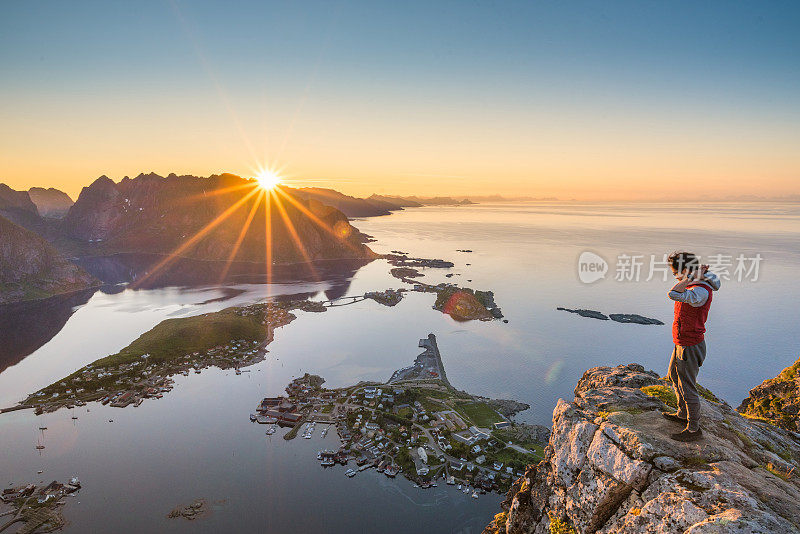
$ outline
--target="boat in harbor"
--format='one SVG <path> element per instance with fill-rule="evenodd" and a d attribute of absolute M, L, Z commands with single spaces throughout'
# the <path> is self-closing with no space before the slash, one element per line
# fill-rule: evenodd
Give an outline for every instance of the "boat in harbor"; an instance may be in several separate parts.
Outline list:
<path fill-rule="evenodd" d="M 476 499 L 478 498 L 478 494 L 477 492 L 473 492 L 471 496 L 472 496 L 472 498 Z"/>
<path fill-rule="evenodd" d="M 266 435 L 271 435 L 275 433 L 276 432 L 276 428 L 275 425 L 271 425 L 266 431 Z"/>
<path fill-rule="evenodd" d="M 39 430 L 43 431 L 48 429 L 46 428 L 48 427 L 39 427 Z"/>
<path fill-rule="evenodd" d="M 457 489 L 460 490 L 462 489 L 462 485 L 460 484 L 458 484 Z"/>
<path fill-rule="evenodd" d="M 357 473 L 356 471 L 352 469 L 348 469 L 345 474 L 346 474 L 346 476 L 350 478 L 354 477 Z"/>
<path fill-rule="evenodd" d="M 250 420 L 251 422 L 255 422 L 257 417 L 256 415 L 251 413 L 250 416 Z"/>

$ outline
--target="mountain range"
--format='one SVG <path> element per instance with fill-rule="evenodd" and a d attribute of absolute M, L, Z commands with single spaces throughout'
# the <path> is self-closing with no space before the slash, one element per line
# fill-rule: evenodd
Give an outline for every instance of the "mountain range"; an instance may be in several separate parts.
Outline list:
<path fill-rule="evenodd" d="M 3 226 L 0 235 L 0 261 L 3 267 L 0 277 L 0 302 L 38 298 L 76 290 L 94 284 L 96 280 L 66 258 L 80 259 L 130 254 L 152 255 L 159 259 L 147 271 L 170 258 L 218 262 L 225 272 L 231 263 L 265 266 L 269 249 L 272 263 L 278 265 L 314 262 L 320 260 L 371 260 L 377 256 L 364 244 L 368 238 L 351 225 L 346 214 L 320 199 L 327 196 L 351 208 L 359 203 L 346 203 L 348 197 L 320 191 L 303 191 L 281 186 L 267 193 L 253 181 L 229 173 L 204 177 L 171 175 L 164 177 L 150 172 L 116 182 L 103 175 L 82 190 L 77 200 L 58 218 L 70 198 L 55 190 L 16 191 L 0 183 L 0 215 Z"/>

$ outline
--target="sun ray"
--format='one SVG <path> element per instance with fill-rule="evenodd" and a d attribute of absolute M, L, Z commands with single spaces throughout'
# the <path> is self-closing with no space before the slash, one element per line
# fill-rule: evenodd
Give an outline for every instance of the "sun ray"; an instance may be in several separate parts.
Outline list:
<path fill-rule="evenodd" d="M 244 184 L 220 188 L 209 192 L 205 191 L 198 194 L 186 197 L 183 201 L 189 202 L 208 198 L 251 188 L 255 188 L 259 185 L 254 181 L 245 181 Z"/>
<path fill-rule="evenodd" d="M 229 207 L 222 213 L 200 230 L 193 236 L 167 255 L 167 257 L 150 270 L 147 274 L 132 284 L 133 289 L 139 287 L 148 279 L 180 257 L 181 254 L 195 244 L 209 233 L 213 229 L 224 221 L 251 197 L 260 190 L 254 189 Z"/>
<path fill-rule="evenodd" d="M 271 204 L 270 197 L 274 194 L 273 191 L 264 190 L 263 193 L 266 200 L 265 205 L 265 222 L 266 264 L 267 288 L 267 296 L 269 297 L 271 292 L 272 274 L 272 236 L 271 213 Z"/>
<path fill-rule="evenodd" d="M 308 265 L 314 278 L 319 281 L 317 274 L 310 257 L 284 206 L 280 199 L 277 195 L 274 194 L 275 204 L 294 242 L 305 261 Z"/>
<path fill-rule="evenodd" d="M 220 283 L 222 283 L 227 275 L 232 264 L 255 216 L 258 208 L 262 200 L 263 196 L 257 196 L 244 224 L 221 273 L 220 279 Z"/>
<path fill-rule="evenodd" d="M 283 190 L 279 185 L 272 190 L 276 192 L 285 198 L 302 212 L 317 225 L 340 241 L 342 243 L 355 252 L 359 250 L 320 219 L 305 206 Z"/>

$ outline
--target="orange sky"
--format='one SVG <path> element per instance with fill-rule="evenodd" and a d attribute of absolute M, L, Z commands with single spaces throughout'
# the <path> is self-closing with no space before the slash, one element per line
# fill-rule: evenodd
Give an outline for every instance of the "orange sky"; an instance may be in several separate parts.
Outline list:
<path fill-rule="evenodd" d="M 769 196 L 799 193 L 800 153 L 792 125 L 775 122 L 767 137 L 762 130 L 747 130 L 726 119 L 697 128 L 688 113 L 623 119 L 624 109 L 609 117 L 586 115 L 571 118 L 552 113 L 509 109 L 501 112 L 462 114 L 435 108 L 409 116 L 409 109 L 384 109 L 377 117 L 353 109 L 325 110 L 298 118 L 278 110 L 262 109 L 258 117 L 242 119 L 232 114 L 212 96 L 206 101 L 177 103 L 170 101 L 107 104 L 99 109 L 95 100 L 73 102 L 67 108 L 57 102 L 14 111 L 0 134 L 0 179 L 18 190 L 34 186 L 56 187 L 75 197 L 84 186 L 103 173 L 115 180 L 145 172 L 206 175 L 224 171 L 252 177 L 265 162 L 281 168 L 290 185 L 331 187 L 349 194 L 488 194 L 550 196 L 584 199 L 636 199 L 675 195 L 677 191 L 713 191 L 716 196 L 747 194 Z M 274 124 L 263 125 L 264 116 L 272 117 Z"/>
<path fill-rule="evenodd" d="M 51 6 L 46 16 L 28 4 L 8 5 L 0 15 L 0 68 L 5 78 L 0 90 L 0 180 L 14 188 L 57 187 L 76 197 L 82 187 L 104 173 L 115 180 L 145 172 L 207 175 L 224 171 L 251 177 L 261 165 L 281 167 L 291 186 L 328 186 L 349 194 L 556 196 L 581 199 L 647 199 L 711 192 L 714 197 L 749 194 L 770 197 L 800 193 L 800 64 L 796 59 L 798 10 L 718 9 L 697 7 L 688 19 L 668 7 L 636 10 L 606 6 L 601 24 L 592 9 L 560 9 L 557 5 L 467 6 L 452 12 L 420 3 L 401 9 L 391 6 L 332 6 L 322 3 L 311 9 L 277 3 L 255 3 L 234 12 L 216 4 L 146 5 L 132 19 L 107 6 Z"/>

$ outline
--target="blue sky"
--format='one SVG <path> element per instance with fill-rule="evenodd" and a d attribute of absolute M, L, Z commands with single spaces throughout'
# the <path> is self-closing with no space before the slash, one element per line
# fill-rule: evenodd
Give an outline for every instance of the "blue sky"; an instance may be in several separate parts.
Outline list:
<path fill-rule="evenodd" d="M 506 192 L 553 193 L 547 181 L 562 180 L 568 187 L 621 192 L 668 159 L 683 158 L 687 163 L 658 178 L 694 178 L 724 165 L 729 150 L 737 160 L 736 188 L 749 193 L 748 178 L 765 180 L 769 194 L 795 193 L 799 161 L 791 152 L 800 139 L 800 4 L 793 2 L 546 2 L 140 2 L 4 2 L 0 7 L 0 63 L 3 85 L 0 179 L 12 183 L 64 180 L 70 190 L 104 172 L 115 178 L 140 171 L 211 173 L 223 170 L 244 173 L 260 164 L 280 164 L 299 182 L 329 182 L 364 193 L 370 186 L 412 190 L 417 182 L 401 176 L 426 173 L 462 177 L 457 181 L 442 180 L 442 187 L 488 192 L 490 183 Z M 629 145 L 633 162 L 620 166 Z M 752 147 L 750 159 L 741 159 L 745 147 Z M 163 154 L 174 143 L 175 157 Z M 699 160 L 692 147 L 709 156 Z M 559 168 L 558 158 L 574 162 Z M 79 130 L 80 146 L 70 133 Z"/>

